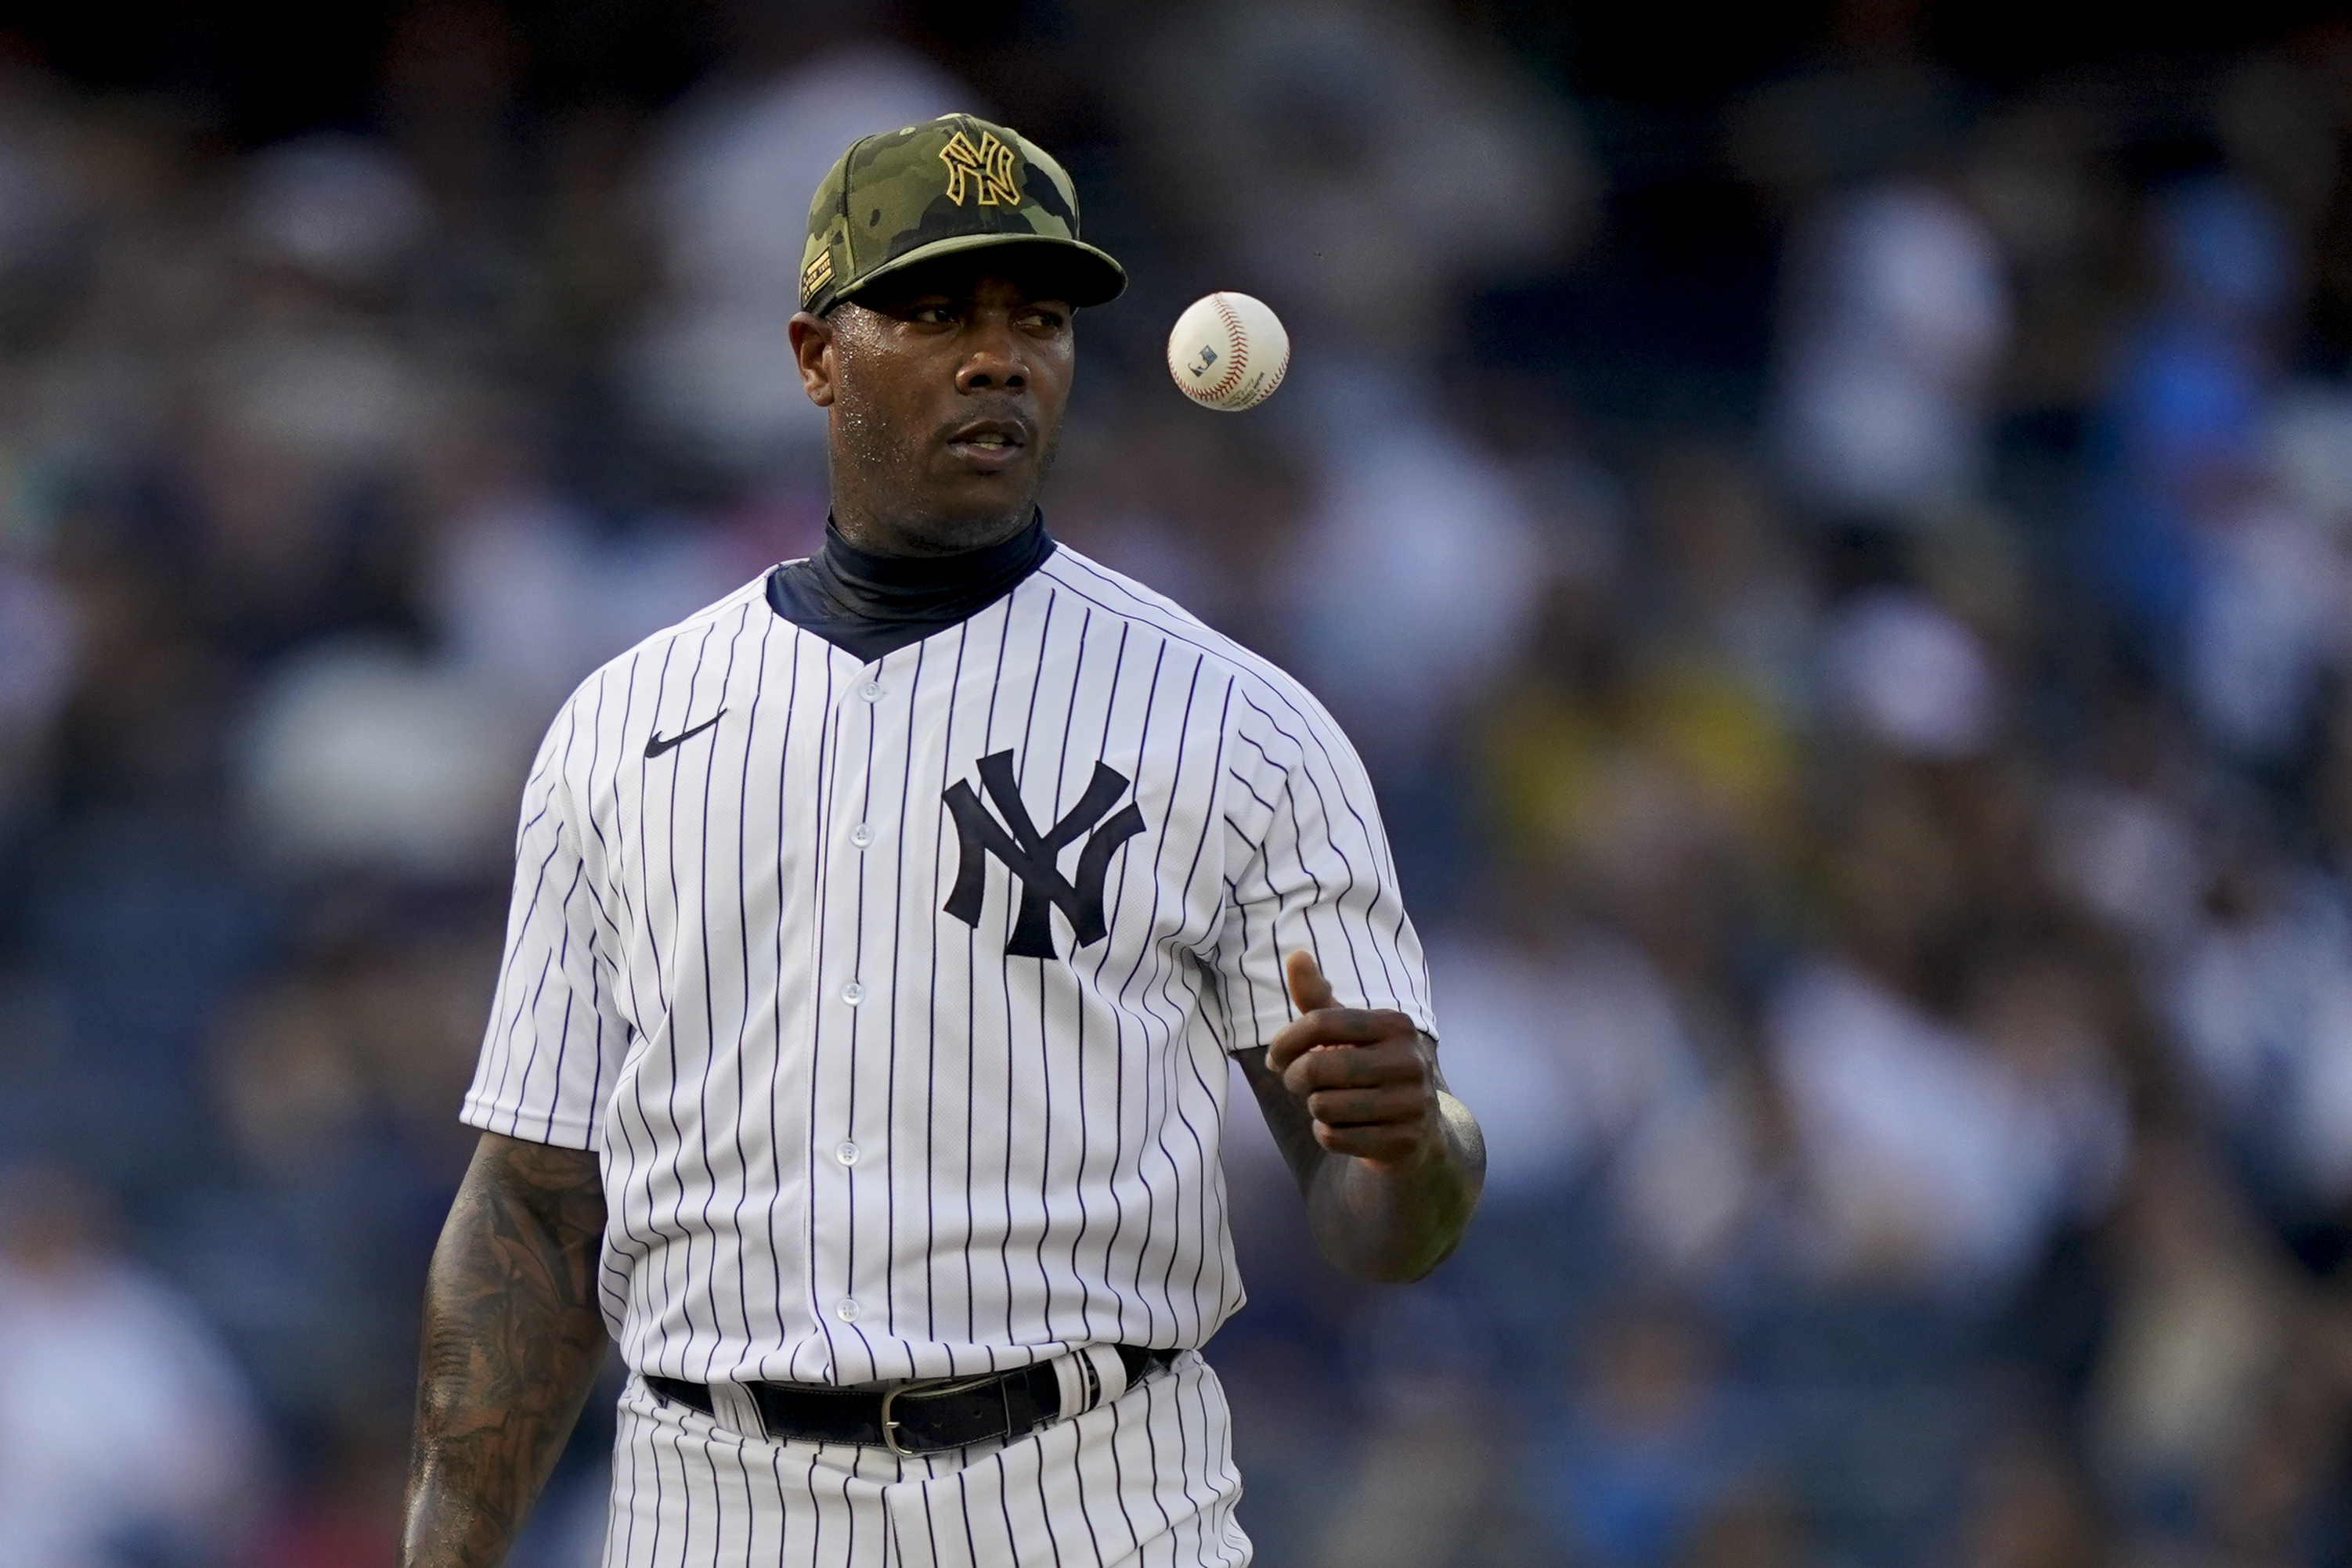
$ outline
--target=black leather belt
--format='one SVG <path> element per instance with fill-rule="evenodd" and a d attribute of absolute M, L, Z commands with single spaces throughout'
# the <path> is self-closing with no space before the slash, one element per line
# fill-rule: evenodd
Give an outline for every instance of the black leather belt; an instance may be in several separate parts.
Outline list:
<path fill-rule="evenodd" d="M 970 1377 L 911 1382 L 886 1390 L 839 1389 L 820 1385 L 755 1383 L 743 1385 L 757 1407 L 766 1435 L 772 1440 L 826 1441 L 883 1447 L 903 1455 L 936 1452 L 988 1441 L 1016 1438 L 1063 1417 L 1059 1375 L 1051 1361 L 1000 1373 Z M 649 1374 L 643 1380 L 656 1396 L 717 1417 L 709 1386 Z M 1120 1344 L 1115 1347 L 1130 1386 L 1173 1363 L 1181 1351 Z"/>

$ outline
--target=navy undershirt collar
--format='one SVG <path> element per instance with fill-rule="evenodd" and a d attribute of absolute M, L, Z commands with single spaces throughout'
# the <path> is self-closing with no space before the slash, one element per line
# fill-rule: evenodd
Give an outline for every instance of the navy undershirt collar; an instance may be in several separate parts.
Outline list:
<path fill-rule="evenodd" d="M 815 555 L 775 568 L 767 578 L 767 600 L 775 613 L 867 664 L 967 620 L 1007 595 L 1043 564 L 1056 546 L 1044 528 L 1041 510 L 1019 534 L 997 545 L 945 557 L 918 558 L 878 555 L 849 545 L 828 518 L 824 544 Z"/>

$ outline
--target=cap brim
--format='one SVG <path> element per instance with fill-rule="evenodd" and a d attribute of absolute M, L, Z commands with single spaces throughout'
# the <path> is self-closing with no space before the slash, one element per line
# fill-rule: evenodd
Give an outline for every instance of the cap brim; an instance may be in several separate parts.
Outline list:
<path fill-rule="evenodd" d="M 880 281 L 928 263 L 982 249 L 1006 250 L 1009 263 L 1018 266 L 1024 277 L 1034 274 L 1048 286 L 1045 295 L 1080 308 L 1097 306 L 1116 298 L 1128 285 L 1125 271 L 1107 252 L 1081 241 L 1031 235 L 977 234 L 949 236 L 924 244 L 878 267 L 836 294 L 835 303 L 856 298 Z"/>

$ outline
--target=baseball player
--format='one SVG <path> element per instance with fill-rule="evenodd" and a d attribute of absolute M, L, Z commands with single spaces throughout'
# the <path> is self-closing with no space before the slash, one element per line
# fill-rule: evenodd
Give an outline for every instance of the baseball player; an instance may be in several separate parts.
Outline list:
<path fill-rule="evenodd" d="M 1319 1246 L 1360 1278 L 1414 1280 L 1453 1249 L 1477 1197 L 1484 1160 L 1475 1124 L 1439 1079 L 1424 969 L 1364 772 L 1331 719 L 1295 682 L 1150 591 L 1055 543 L 1036 509 L 1074 373 L 1073 314 L 1122 291 L 1119 266 L 1080 238 L 1075 190 L 1055 161 L 1010 130 L 961 115 L 859 141 L 816 193 L 790 344 L 810 398 L 829 413 L 833 517 L 824 545 L 640 644 L 587 679 L 553 722 L 526 786 L 504 969 L 465 1120 L 484 1132 L 432 1265 L 402 1563 L 411 1568 L 498 1564 L 575 1420 L 612 1333 L 626 1363 L 604 1563 L 620 1565 L 1243 1564 L 1224 1397 L 1198 1350 L 1241 1303 L 1218 1156 L 1231 1056 L 1239 1061 L 1305 1194 Z"/>

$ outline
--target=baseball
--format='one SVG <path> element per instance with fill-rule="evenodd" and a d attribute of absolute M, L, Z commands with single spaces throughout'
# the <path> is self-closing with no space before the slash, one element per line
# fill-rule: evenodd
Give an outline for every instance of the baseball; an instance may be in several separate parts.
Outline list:
<path fill-rule="evenodd" d="M 1177 386 L 1198 405 L 1224 412 L 1241 412 L 1264 402 L 1278 388 L 1287 369 L 1290 349 L 1286 331 L 1272 309 L 1258 299 L 1239 292 L 1219 291 L 1199 299 L 1181 314 L 1168 341 L 1168 368 Z"/>

